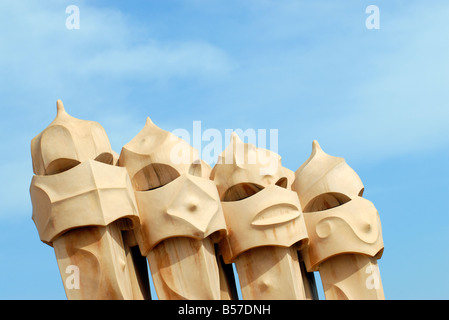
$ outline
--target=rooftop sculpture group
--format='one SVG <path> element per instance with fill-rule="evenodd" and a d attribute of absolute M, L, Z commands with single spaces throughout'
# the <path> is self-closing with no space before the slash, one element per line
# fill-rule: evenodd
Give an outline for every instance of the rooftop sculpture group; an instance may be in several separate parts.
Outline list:
<path fill-rule="evenodd" d="M 41 240 L 54 248 L 63 283 L 67 275 L 66 271 L 75 265 L 79 276 L 79 287 L 64 287 L 68 299 L 150 299 L 148 264 L 158 299 L 237 299 L 237 289 L 231 264 L 235 263 L 243 299 L 318 299 L 313 272 L 319 271 L 326 299 L 384 299 L 377 260 L 382 256 L 383 244 L 379 215 L 373 204 L 362 196 L 364 188 L 359 177 L 342 158 L 327 155 L 314 140 L 310 158 L 294 172 L 282 166 L 281 157 L 274 152 L 242 142 L 235 133 L 213 168 L 199 158 L 197 150 L 175 135 L 158 127 L 148 118 L 144 127 L 118 154 L 113 151 L 104 128 L 98 123 L 74 118 L 65 111 L 62 102 L 58 99 L 56 119 L 31 141 L 31 150 L 34 174 L 30 189 L 34 221 Z M 277 164 L 268 171 L 266 158 Z"/>

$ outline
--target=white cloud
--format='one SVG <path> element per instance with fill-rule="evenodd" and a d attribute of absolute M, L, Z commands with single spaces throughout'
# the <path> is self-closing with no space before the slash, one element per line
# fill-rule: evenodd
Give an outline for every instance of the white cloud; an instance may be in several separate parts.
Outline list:
<path fill-rule="evenodd" d="M 267 45 L 272 43 L 289 48 L 284 51 L 267 50 L 266 54 L 257 55 L 248 65 L 246 71 L 249 79 L 259 73 L 258 81 L 242 91 L 242 96 L 253 111 L 253 122 L 266 121 L 268 117 L 281 119 L 280 138 L 289 140 L 279 143 L 285 147 L 283 159 L 287 160 L 301 147 L 309 152 L 311 140 L 318 139 L 338 152 L 334 155 L 346 157 L 359 162 L 381 161 L 394 156 L 436 151 L 447 146 L 449 142 L 448 128 L 449 110 L 446 105 L 449 100 L 449 43 L 446 39 L 449 32 L 447 21 L 449 6 L 445 3 L 399 5 L 391 4 L 379 4 L 381 15 L 381 30 L 367 30 L 364 23 L 366 6 L 347 2 L 343 7 L 335 4 L 322 11 L 318 10 L 321 5 L 310 5 L 305 8 L 302 2 L 293 7 L 291 3 L 275 8 L 271 1 L 264 1 L 262 6 L 255 5 L 254 11 L 263 12 L 257 19 L 257 25 L 263 30 L 273 29 L 273 33 L 262 33 Z M 293 22 L 294 15 L 288 15 L 283 19 L 286 8 L 307 19 Z M 269 91 L 271 95 L 255 94 Z M 257 66 L 263 66 L 262 71 Z"/>
<path fill-rule="evenodd" d="M 31 167 L 30 140 L 51 122 L 55 115 L 55 101 L 60 98 L 64 101 L 69 113 L 76 117 L 99 121 L 111 130 L 109 134 L 116 151 L 120 152 L 118 145 L 127 137 L 132 138 L 141 128 L 141 123 L 136 121 L 130 112 L 128 98 L 128 83 L 140 83 L 152 86 L 182 79 L 191 79 L 208 82 L 216 78 L 227 77 L 232 68 L 232 62 L 225 51 L 213 44 L 202 40 L 159 40 L 153 30 L 146 30 L 130 17 L 113 8 L 98 8 L 85 1 L 76 2 L 80 9 L 80 30 L 70 30 L 66 28 L 66 5 L 58 1 L 25 1 L 1 1 L 0 6 L 0 37 L 2 41 L 0 53 L 0 103 L 3 112 L 0 123 L 2 165 L 0 171 L 1 178 L 12 183 L 2 186 L 0 198 L 4 208 L 14 208 L 25 213 L 29 207 L 28 187 L 32 174 Z M 129 130 L 129 135 L 122 135 L 123 130 Z M 1 216 L 8 214 L 8 210 L 2 210 Z M 120 125 L 113 119 L 121 119 Z"/>
<path fill-rule="evenodd" d="M 153 41 L 151 44 L 142 45 L 131 48 L 106 50 L 97 53 L 79 64 L 83 66 L 77 70 L 77 74 L 91 76 L 104 74 L 114 77 L 122 77 L 145 80 L 163 80 L 173 78 L 181 78 L 226 76 L 230 70 L 230 63 L 228 58 L 224 52 L 215 46 L 202 42 L 191 42 L 168 44 L 160 43 Z"/>
<path fill-rule="evenodd" d="M 449 110 L 444 103 L 448 101 L 449 43 L 444 40 L 449 31 L 447 20 L 449 9 L 446 4 L 398 7 L 381 4 L 381 30 L 366 30 L 364 22 L 366 16 L 363 5 L 353 8 L 352 4 L 325 6 L 289 1 L 277 7 L 273 1 L 249 2 L 244 6 L 246 14 L 236 22 L 220 21 L 220 27 L 239 27 L 239 33 L 221 33 L 216 42 L 227 45 L 222 47 L 204 39 L 216 39 L 209 35 L 193 39 L 185 35 L 177 38 L 160 39 L 154 29 L 143 27 L 131 17 L 113 8 L 98 8 L 80 0 L 81 30 L 66 30 L 65 25 L 65 7 L 57 2 L 1 1 L 0 6 L 0 36 L 3 42 L 0 52 L 0 103 L 4 109 L 0 124 L 0 134 L 9 138 L 2 141 L 2 150 L 13 150 L 20 146 L 20 157 L 28 160 L 16 162 L 6 155 L 0 173 L 12 180 L 8 167 L 31 174 L 30 140 L 52 120 L 55 114 L 55 100 L 61 97 L 72 116 L 98 121 L 104 126 L 116 151 L 141 130 L 146 116 L 156 116 L 156 123 L 167 130 L 200 119 L 209 128 L 279 128 L 279 150 L 285 162 L 295 169 L 308 156 L 312 139 L 318 139 L 328 153 L 361 162 L 382 160 L 392 156 L 435 149 L 448 143 L 447 122 Z M 152 99 L 153 90 L 143 91 L 148 87 L 179 81 L 184 80 L 180 86 L 166 86 L 158 98 Z M 214 13 L 211 4 L 198 0 L 196 9 Z M 21 206 L 22 199 L 10 200 L 13 205 Z M 16 192 L 29 182 L 16 183 Z M 304 159 L 294 159 L 298 152 L 303 152 Z M 195 93 L 202 94 L 201 99 L 191 99 Z M 196 26 L 204 28 L 206 22 L 198 21 Z M 218 79 L 218 85 L 203 87 Z M 195 83 L 184 92 L 178 92 L 191 83 Z M 0 201 L 9 201 L 7 195 L 2 195 Z M 202 104 L 195 110 L 195 103 Z"/>
<path fill-rule="evenodd" d="M 371 157 L 376 161 L 397 155 L 429 152 L 443 148 L 449 144 L 448 126 L 449 122 L 449 109 L 446 104 L 449 99 L 448 85 L 449 81 L 449 43 L 441 37 L 449 32 L 447 17 L 449 13 L 449 5 L 428 6 L 423 4 L 422 6 L 407 6 L 401 17 L 395 15 L 395 19 L 387 20 L 392 14 L 385 13 L 381 31 L 382 41 L 372 41 L 382 48 L 374 48 L 376 55 L 372 55 L 366 62 L 365 76 L 362 81 L 354 86 L 354 108 L 349 112 L 345 112 L 331 121 L 327 118 L 326 125 L 321 127 L 329 141 L 334 141 L 337 145 L 339 139 L 343 140 L 342 147 L 347 154 L 352 154 L 357 161 Z M 364 40 L 368 44 L 373 34 L 367 34 Z"/>
<path fill-rule="evenodd" d="M 213 77 L 226 75 L 232 66 L 229 58 L 223 50 L 206 41 L 162 41 L 154 38 L 135 24 L 132 19 L 111 8 L 96 8 L 83 1 L 80 5 L 81 26 L 79 30 L 68 30 L 65 26 L 65 18 L 68 17 L 63 6 L 43 4 L 30 1 L 21 1 L 17 6 L 8 2 L 0 8 L 0 32 L 3 44 L 0 65 L 11 76 L 25 75 L 33 81 L 43 84 L 37 80 L 46 77 L 52 77 L 64 82 L 66 77 L 78 77 L 85 80 L 100 73 L 104 76 L 132 76 L 143 81 L 181 77 Z"/>

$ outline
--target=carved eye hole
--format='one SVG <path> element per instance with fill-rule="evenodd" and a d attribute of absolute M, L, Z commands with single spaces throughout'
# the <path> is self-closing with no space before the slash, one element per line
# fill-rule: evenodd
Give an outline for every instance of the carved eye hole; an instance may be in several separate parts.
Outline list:
<path fill-rule="evenodd" d="M 58 174 L 73 168 L 80 164 L 80 162 L 76 160 L 72 159 L 61 158 L 53 161 L 47 166 L 46 170 L 46 174 L 49 175 Z"/>
<path fill-rule="evenodd" d="M 361 197 L 363 197 L 364 189 L 363 187 L 359 192 L 358 196 Z"/>
<path fill-rule="evenodd" d="M 330 192 L 328 193 L 324 193 L 312 199 L 305 207 L 303 211 L 306 212 L 322 211 L 339 206 L 352 200 L 347 196 L 343 194 L 334 192 Z"/>
<path fill-rule="evenodd" d="M 209 164 L 208 164 L 203 160 L 199 160 L 194 162 L 190 165 L 188 172 L 189 174 L 194 176 L 203 178 L 210 179 L 212 169 Z"/>
<path fill-rule="evenodd" d="M 287 188 L 288 183 L 288 179 L 285 177 L 283 177 L 279 179 L 279 180 L 274 184 L 283 188 Z"/>
<path fill-rule="evenodd" d="M 46 169 L 46 173 L 47 175 L 51 175 L 61 173 L 69 170 L 75 167 L 81 163 L 80 161 L 72 159 L 65 158 L 61 158 L 53 161 L 48 165 Z M 95 159 L 95 161 L 101 162 L 103 163 L 112 165 L 113 163 L 113 155 L 110 153 L 105 152 L 98 155 Z"/>
<path fill-rule="evenodd" d="M 155 189 L 163 186 L 169 183 L 180 176 L 177 170 L 170 166 L 165 164 L 158 163 L 154 163 L 147 166 L 142 169 L 135 174 L 132 180 L 133 187 L 137 191 L 146 191 Z"/>
<path fill-rule="evenodd" d="M 239 183 L 227 189 L 223 197 L 223 201 L 236 201 L 244 199 L 253 195 L 264 189 L 264 187 L 260 185 L 253 183 Z M 288 179 L 286 177 L 282 177 L 274 184 L 283 188 L 287 188 L 288 183 Z"/>
<path fill-rule="evenodd" d="M 228 201 L 236 201 L 244 199 L 251 196 L 264 189 L 264 187 L 257 184 L 251 183 L 239 183 L 227 189 L 223 197 L 223 201 L 227 202 Z"/>
<path fill-rule="evenodd" d="M 112 165 L 113 163 L 113 155 L 111 153 L 105 152 L 103 153 L 102 153 L 95 158 L 95 161 L 101 162 L 103 163 Z"/>
<path fill-rule="evenodd" d="M 192 163 L 190 167 L 189 168 L 189 174 L 200 177 L 202 176 L 202 167 L 201 163 L 195 162 L 197 163 Z"/>

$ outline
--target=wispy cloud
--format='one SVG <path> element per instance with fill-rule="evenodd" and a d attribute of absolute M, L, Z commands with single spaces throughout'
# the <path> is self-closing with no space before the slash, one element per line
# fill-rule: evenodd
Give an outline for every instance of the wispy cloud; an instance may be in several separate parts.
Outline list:
<path fill-rule="evenodd" d="M 0 6 L 0 38 L 2 42 L 0 53 L 0 103 L 2 107 L 2 116 L 0 120 L 0 131 L 2 138 L 2 154 L 9 153 L 8 157 L 2 156 L 1 176 L 3 181 L 14 181 L 0 186 L 0 202 L 7 203 L 10 208 L 29 208 L 28 188 L 31 175 L 30 140 L 51 122 L 55 115 L 55 101 L 60 98 L 65 102 L 69 112 L 76 117 L 99 121 L 110 130 L 111 141 L 116 151 L 120 152 L 119 143 L 126 143 L 122 137 L 131 137 L 139 131 L 143 120 L 138 122 L 130 112 L 129 83 L 138 83 L 140 87 L 163 86 L 172 81 L 191 79 L 208 82 L 216 78 L 227 77 L 232 67 L 232 63 L 226 52 L 212 43 L 199 39 L 158 39 L 131 17 L 112 7 L 99 8 L 86 1 L 78 1 L 81 21 L 80 30 L 67 30 L 65 23 L 68 16 L 65 11 L 66 5 L 57 1 L 38 2 L 34 1 L 1 1 Z M 134 129 L 127 136 L 120 133 L 130 128 Z M 114 119 L 120 119 L 119 125 Z M 1 213 L 7 215 L 7 209 Z"/>
<path fill-rule="evenodd" d="M 0 101 L 3 113 L 0 130 L 3 150 L 21 149 L 16 154 L 18 159 L 28 159 L 14 164 L 15 169 L 31 174 L 29 143 L 55 116 L 55 100 L 61 97 L 72 116 L 98 121 L 105 127 L 116 152 L 141 129 L 147 115 L 164 129 L 171 130 L 180 127 L 191 130 L 193 121 L 202 119 L 204 128 L 230 128 L 279 129 L 279 149 L 284 163 L 294 170 L 309 156 L 311 140 L 318 139 L 327 152 L 356 161 L 381 161 L 392 156 L 435 149 L 448 143 L 447 122 L 449 110 L 444 103 L 448 101 L 449 45 L 442 35 L 449 34 L 449 5 L 441 1 L 424 4 L 397 5 L 390 3 L 381 4 L 381 30 L 367 30 L 364 23 L 366 6 L 354 0 L 343 4 L 299 1 L 233 1 L 213 2 L 196 0 L 160 15 L 153 14 L 150 21 L 136 19 L 132 12 L 124 13 L 118 6 L 98 7 L 86 1 L 78 1 L 81 15 L 81 29 L 68 31 L 65 26 L 65 6 L 56 1 L 1 1 L 0 6 L 0 36 L 2 43 L 0 54 Z M 22 196 L 16 203 L 28 201 L 28 180 L 15 185 L 11 191 Z M 177 37 L 177 29 L 164 22 L 168 15 L 171 23 L 181 17 L 180 23 L 196 27 Z M 0 173 L 7 180 L 15 178 L 9 168 L 15 160 L 10 156 L 5 159 Z M 9 201 L 4 191 L 0 201 Z"/>
<path fill-rule="evenodd" d="M 225 75 L 231 69 L 231 63 L 226 53 L 221 49 L 205 41 L 181 40 L 181 41 L 153 39 L 151 33 L 143 31 L 136 22 L 116 9 L 94 7 L 85 2 L 80 3 L 81 25 L 80 30 L 68 30 L 65 26 L 65 20 L 68 16 L 65 12 L 65 7 L 52 2 L 43 4 L 30 1 L 4 2 L 0 5 L 2 48 L 0 55 L 0 65 L 3 71 L 3 85 L 15 80 L 14 84 L 35 84 L 40 90 L 59 82 L 63 84 L 68 83 L 67 78 L 93 81 L 99 76 L 104 78 L 111 77 L 115 80 L 119 77 L 132 78 L 136 80 L 147 81 L 177 77 L 211 77 Z"/>
<path fill-rule="evenodd" d="M 281 151 L 288 163 L 295 163 L 299 150 L 306 150 L 302 155 L 309 153 L 311 141 L 318 138 L 331 153 L 359 162 L 381 161 L 399 155 L 429 152 L 448 145 L 447 127 L 449 116 L 449 92 L 447 88 L 449 81 L 449 43 L 441 36 L 449 33 L 447 21 L 449 5 L 440 1 L 430 4 L 419 3 L 408 4 L 384 3 L 379 5 L 381 9 L 381 30 L 366 30 L 364 22 L 367 16 L 363 4 L 352 2 L 324 4 L 289 1 L 278 7 L 271 1 L 264 1 L 260 4 L 253 2 L 252 12 L 255 16 L 248 29 L 261 31 L 261 38 L 254 41 L 269 49 L 256 53 L 239 71 L 246 81 L 246 86 L 234 86 L 232 94 L 242 100 L 235 105 L 251 111 L 250 121 L 254 123 L 275 124 L 280 128 Z M 300 163 L 291 165 L 296 168 Z"/>
<path fill-rule="evenodd" d="M 106 75 L 114 77 L 124 77 L 128 79 L 148 81 L 149 80 L 162 80 L 187 77 L 187 78 L 225 76 L 230 70 L 231 66 L 228 58 L 224 52 L 215 46 L 202 42 L 192 42 L 165 44 L 153 41 L 150 44 L 142 45 L 130 48 L 107 50 L 97 53 L 93 56 L 85 61 L 81 62 L 82 67 L 77 70 L 77 74 L 82 75 L 93 76 Z"/>
<path fill-rule="evenodd" d="M 441 38 L 441 34 L 449 34 L 447 19 L 449 12 L 449 5 L 409 5 L 402 8 L 386 7 L 383 11 L 382 27 L 378 34 L 374 34 L 369 31 L 359 39 L 363 44 L 365 50 L 373 50 L 374 54 L 359 52 L 362 56 L 359 83 L 353 83 L 350 108 L 331 118 L 325 119 L 319 134 L 332 144 L 337 145 L 342 154 L 348 154 L 357 161 L 377 161 L 398 155 L 425 152 L 431 152 L 448 146 L 449 140 L 447 133 L 449 111 L 447 107 L 449 78 L 449 43 Z"/>

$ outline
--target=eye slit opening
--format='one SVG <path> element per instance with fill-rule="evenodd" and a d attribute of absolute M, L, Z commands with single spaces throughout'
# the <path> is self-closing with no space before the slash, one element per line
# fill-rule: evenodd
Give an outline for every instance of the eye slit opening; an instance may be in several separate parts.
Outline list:
<path fill-rule="evenodd" d="M 80 164 L 80 162 L 73 159 L 61 158 L 53 161 L 47 166 L 46 171 L 45 169 L 47 175 L 51 175 L 61 173 L 71 169 L 75 167 Z"/>
<path fill-rule="evenodd" d="M 202 177 L 202 167 L 201 163 L 197 162 L 195 162 L 191 164 L 189 168 L 188 173 L 194 176 Z"/>
<path fill-rule="evenodd" d="M 132 179 L 133 188 L 137 191 L 147 191 L 155 189 L 163 186 L 169 183 L 179 177 L 180 175 L 177 170 L 170 166 L 165 164 L 156 163 L 146 166 L 136 173 Z"/>
<path fill-rule="evenodd" d="M 103 163 L 112 165 L 113 163 L 113 155 L 111 153 L 105 152 L 103 153 L 102 153 L 95 158 L 95 162 L 96 161 Z"/>
<path fill-rule="evenodd" d="M 341 193 L 334 192 L 325 193 L 321 194 L 314 198 L 304 207 L 303 212 L 309 212 L 322 211 L 336 207 L 337 207 L 350 201 L 351 199 L 347 196 Z"/>
<path fill-rule="evenodd" d="M 361 197 L 363 197 L 364 189 L 363 187 L 359 192 L 358 196 Z"/>
<path fill-rule="evenodd" d="M 274 184 L 283 188 L 287 188 L 288 183 L 288 179 L 287 177 L 283 177 L 279 179 L 279 180 Z"/>
<path fill-rule="evenodd" d="M 227 189 L 225 193 L 224 192 L 223 201 L 225 202 L 242 200 L 251 196 L 264 189 L 264 187 L 257 184 L 251 183 L 239 183 Z"/>

